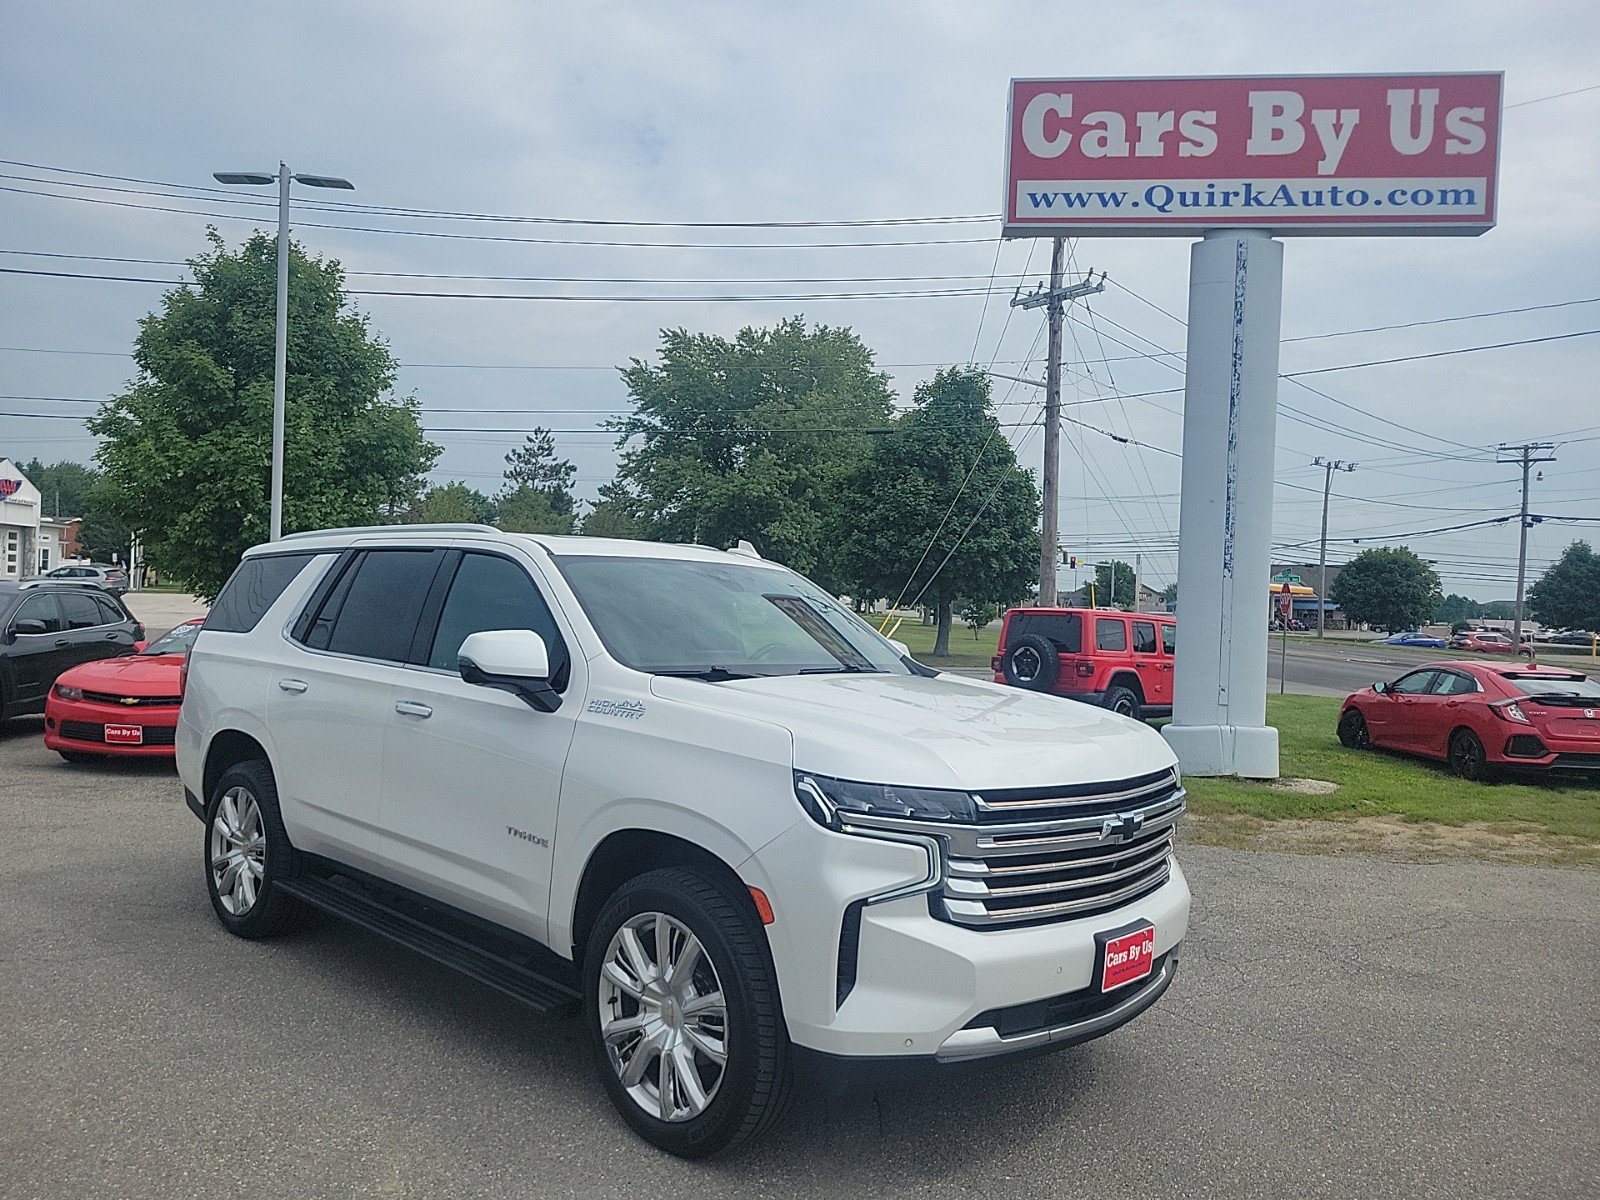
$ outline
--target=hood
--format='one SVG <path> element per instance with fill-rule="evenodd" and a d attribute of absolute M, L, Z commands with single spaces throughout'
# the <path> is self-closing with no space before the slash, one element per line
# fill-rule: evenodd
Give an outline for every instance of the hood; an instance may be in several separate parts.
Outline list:
<path fill-rule="evenodd" d="M 717 683 L 658 676 L 652 682 L 652 691 L 662 698 L 772 723 L 792 733 L 796 768 L 860 781 L 964 789 L 1031 787 L 1117 780 L 1166 768 L 1177 760 L 1160 735 L 1146 725 L 1076 701 L 954 676 L 923 677 L 879 674 L 766 677 Z"/>
<path fill-rule="evenodd" d="M 63 673 L 56 681 L 87 690 L 129 696 L 178 696 L 182 656 L 178 654 L 150 656 L 137 655 L 105 659 L 79 665 Z"/>

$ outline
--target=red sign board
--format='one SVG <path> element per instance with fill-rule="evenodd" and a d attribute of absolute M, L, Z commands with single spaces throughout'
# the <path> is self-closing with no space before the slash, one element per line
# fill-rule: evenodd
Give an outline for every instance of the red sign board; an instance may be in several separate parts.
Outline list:
<path fill-rule="evenodd" d="M 18 491 L 20 487 L 20 483 L 18 480 L 9 478 L 0 478 L 0 499 L 8 499 Z"/>
<path fill-rule="evenodd" d="M 1104 937 L 1103 960 L 1100 965 L 1100 992 L 1105 993 L 1150 975 L 1154 961 L 1154 926 L 1147 924 L 1120 936 Z"/>
<path fill-rule="evenodd" d="M 137 725 L 111 724 L 107 723 L 104 728 L 104 741 L 109 744 L 127 744 L 138 745 L 143 743 L 143 727 Z"/>
<path fill-rule="evenodd" d="M 1048 80 L 1011 81 L 1004 230 L 1007 236 L 1191 235 L 1209 228 L 1257 228 L 1280 234 L 1480 235 L 1495 224 L 1502 75 L 1464 74 Z"/>

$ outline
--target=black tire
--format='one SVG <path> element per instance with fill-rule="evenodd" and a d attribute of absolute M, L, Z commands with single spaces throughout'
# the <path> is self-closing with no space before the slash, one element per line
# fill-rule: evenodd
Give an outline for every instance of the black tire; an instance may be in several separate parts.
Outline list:
<path fill-rule="evenodd" d="M 1060 662 L 1055 644 L 1042 636 L 1029 634 L 1017 637 L 1009 644 L 1001 662 L 1001 669 L 1007 683 L 1012 686 L 1032 690 L 1047 692 L 1054 690 L 1058 678 Z"/>
<path fill-rule="evenodd" d="M 1496 770 L 1487 763 L 1484 746 L 1476 734 L 1467 729 L 1458 729 L 1451 735 L 1448 754 L 1450 767 L 1459 777 L 1478 782 L 1490 782 L 1497 776 Z"/>
<path fill-rule="evenodd" d="M 101 761 L 104 756 L 88 752 L 72 750 L 61 750 L 57 752 L 65 762 L 73 764 L 89 764 Z"/>
<path fill-rule="evenodd" d="M 1114 685 L 1107 689 L 1102 702 L 1103 707 L 1120 715 L 1138 719 L 1141 703 L 1138 694 L 1124 686 Z"/>
<path fill-rule="evenodd" d="M 279 882 L 292 876 L 295 868 L 294 852 L 281 821 L 274 778 L 269 764 L 253 759 L 231 767 L 219 777 L 206 806 L 202 848 L 204 876 L 213 908 L 222 925 L 238 937 L 253 940 L 268 938 L 290 927 L 305 911 L 302 902 L 280 889 Z M 250 798 L 259 814 L 260 853 L 245 856 L 259 860 L 260 868 L 252 902 L 235 910 L 219 890 L 218 872 L 213 868 L 214 835 L 219 829 L 219 811 L 226 798 L 242 792 Z"/>
<path fill-rule="evenodd" d="M 1337 729 L 1338 738 L 1342 746 L 1350 749 L 1365 750 L 1371 748 L 1370 731 L 1363 715 L 1357 709 L 1348 709 L 1339 718 Z"/>
<path fill-rule="evenodd" d="M 684 1159 L 702 1159 L 755 1138 L 782 1114 L 792 1091 L 792 1056 L 771 956 L 749 895 L 684 868 L 667 868 L 647 873 L 626 883 L 603 907 L 589 936 L 583 971 L 585 1029 L 602 1083 L 616 1108 L 636 1133 L 662 1150 Z M 702 1113 L 670 1122 L 646 1111 L 627 1091 L 602 1035 L 601 974 L 613 941 L 625 924 L 645 914 L 665 914 L 694 935 L 713 969 L 727 1010 L 722 1042 L 727 1060 L 716 1089 Z"/>

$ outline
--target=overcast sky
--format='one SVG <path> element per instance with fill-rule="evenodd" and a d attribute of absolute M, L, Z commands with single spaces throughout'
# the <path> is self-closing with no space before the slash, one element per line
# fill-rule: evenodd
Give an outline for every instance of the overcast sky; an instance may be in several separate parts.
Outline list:
<path fill-rule="evenodd" d="M 351 178 L 354 195 L 300 189 L 297 204 L 332 198 L 415 209 L 645 222 L 826 221 L 998 214 L 1007 82 L 1010 77 L 1468 71 L 1505 71 L 1500 227 L 1479 238 L 1288 238 L 1282 330 L 1286 339 L 1426 321 L 1408 328 L 1286 342 L 1280 368 L 1289 372 L 1600 329 L 1600 292 L 1600 12 L 1591 0 L 1348 3 L 1337 7 L 1235 2 L 1098 5 L 1042 3 L 552 4 L 526 2 L 72 3 L 11 0 L 0 66 L 0 268 L 178 279 L 181 267 L 42 256 L 183 260 L 200 250 L 208 221 L 234 242 L 273 221 L 270 188 L 226 197 L 87 176 L 90 172 L 204 189 L 213 170 L 290 168 Z M 652 354 L 664 325 L 726 333 L 793 314 L 854 329 L 891 372 L 903 401 L 940 364 L 976 360 L 1004 373 L 1040 374 L 1040 314 L 1008 308 L 1009 288 L 1048 267 L 1048 242 L 998 242 L 998 222 L 780 231 L 478 222 L 298 210 L 305 221 L 409 233 L 296 226 L 307 248 L 342 260 L 354 289 L 636 298 L 629 302 L 359 296 L 403 366 L 399 390 L 416 393 L 443 454 L 435 475 L 493 492 L 511 436 L 460 428 L 591 430 L 628 401 L 614 367 Z M 1282 388 L 1276 469 L 1276 491 L 1275 542 L 1310 544 L 1274 557 L 1315 561 L 1323 455 L 1361 464 L 1336 480 L 1330 535 L 1340 539 L 1434 529 L 1516 511 L 1517 472 L 1495 462 L 1495 443 L 1542 438 L 1562 443 L 1534 490 L 1534 512 L 1600 518 L 1600 338 L 1579 338 L 1325 373 Z M 1176 577 L 1177 459 L 1181 422 L 1181 362 L 1155 352 L 1183 350 L 1186 303 L 1187 240 L 1080 240 L 1073 265 L 1107 271 L 1113 283 L 1068 325 L 1069 416 L 1063 473 L 1062 540 L 1088 558 L 1143 550 L 1156 586 Z M 0 394 L 103 399 L 131 375 L 128 345 L 163 290 L 152 284 L 0 273 Z M 1488 601 L 1514 592 L 1516 524 L 1409 540 L 1454 590 Z M 92 412 L 89 404 L 0 400 L 0 456 L 90 459 L 95 443 L 74 421 L 8 415 Z M 616 458 L 610 434 L 558 432 L 585 496 L 611 477 Z M 772 302 L 636 302 L 638 297 L 898 291 L 962 291 L 961 295 Z M 996 383 L 1023 462 L 1039 463 L 1038 392 Z M 1529 536 L 1535 574 L 1587 527 L 1544 523 Z M 622 282 L 543 282 L 385 278 L 378 271 Z M 440 411 L 463 407 L 579 411 L 497 415 Z M 1439 323 L 1439 319 L 1558 303 L 1565 307 Z M 821 248 L 818 242 L 936 243 Z M 1334 563 L 1363 547 L 1333 544 Z M 998 263 L 998 294 L 981 295 Z"/>

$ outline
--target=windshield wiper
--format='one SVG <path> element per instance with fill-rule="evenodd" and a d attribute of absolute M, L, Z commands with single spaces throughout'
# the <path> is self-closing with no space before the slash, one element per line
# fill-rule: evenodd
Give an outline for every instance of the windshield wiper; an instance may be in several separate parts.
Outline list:
<path fill-rule="evenodd" d="M 837 666 L 805 668 L 799 669 L 795 674 L 804 675 L 812 675 L 842 673 L 886 673 L 876 668 L 866 668 L 852 664 L 842 664 Z"/>
<path fill-rule="evenodd" d="M 653 671 L 652 674 L 659 676 L 696 679 L 712 682 L 721 682 L 756 678 L 755 674 L 730 671 L 720 666 L 713 665 L 702 668 L 694 668 L 679 670 L 663 670 Z"/>

